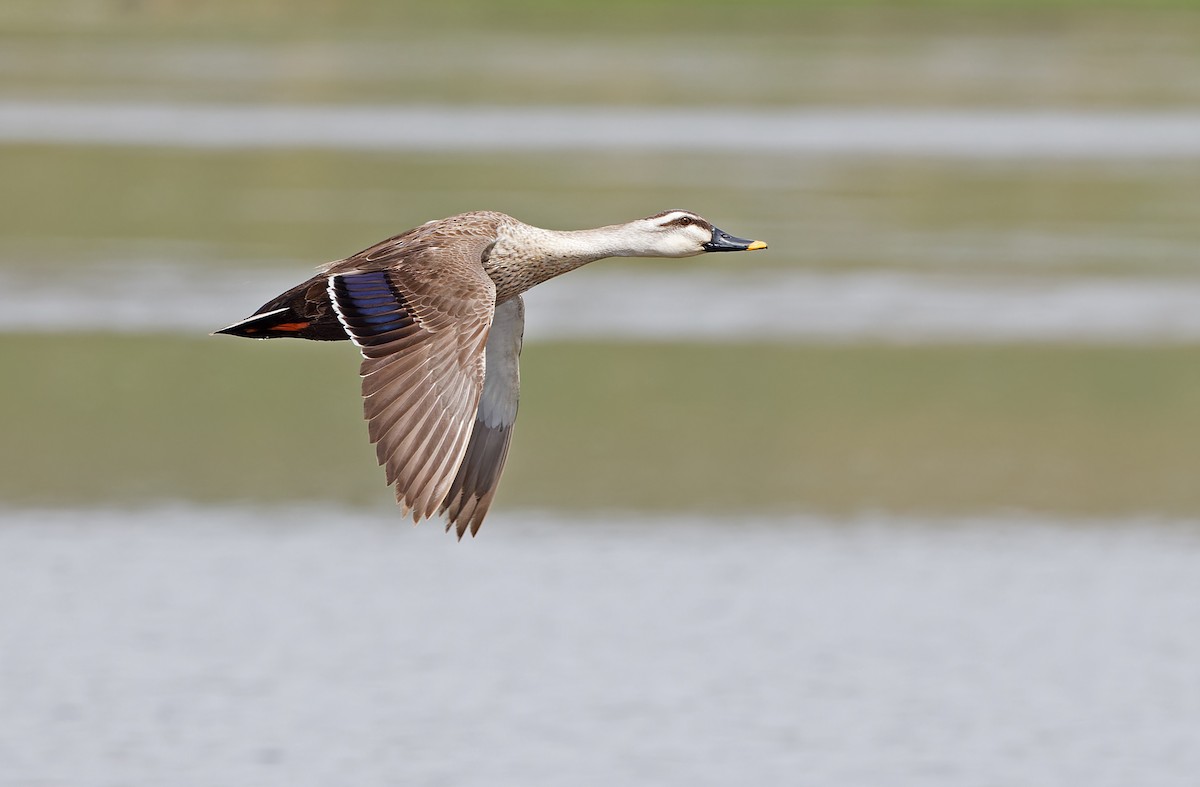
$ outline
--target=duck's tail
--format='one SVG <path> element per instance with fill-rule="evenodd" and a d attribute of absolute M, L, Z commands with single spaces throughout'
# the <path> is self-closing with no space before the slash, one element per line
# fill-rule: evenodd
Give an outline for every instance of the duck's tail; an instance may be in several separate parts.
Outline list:
<path fill-rule="evenodd" d="M 348 336 L 329 304 L 324 277 L 316 277 L 271 300 L 252 315 L 214 333 L 261 339 L 286 337 L 325 341 L 348 340 Z"/>
<path fill-rule="evenodd" d="M 226 334 L 251 338 L 303 337 L 304 332 L 311 327 L 311 323 L 295 314 L 288 306 L 253 315 L 232 325 L 214 332 L 214 334 Z"/>

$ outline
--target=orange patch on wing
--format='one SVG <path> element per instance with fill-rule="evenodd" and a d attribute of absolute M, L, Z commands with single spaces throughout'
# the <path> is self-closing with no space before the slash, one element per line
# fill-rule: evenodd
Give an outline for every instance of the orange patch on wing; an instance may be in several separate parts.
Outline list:
<path fill-rule="evenodd" d="M 283 323 L 270 326 L 271 330 L 276 330 L 290 332 L 296 332 L 308 327 L 312 323 L 308 322 L 294 322 L 290 323 Z"/>

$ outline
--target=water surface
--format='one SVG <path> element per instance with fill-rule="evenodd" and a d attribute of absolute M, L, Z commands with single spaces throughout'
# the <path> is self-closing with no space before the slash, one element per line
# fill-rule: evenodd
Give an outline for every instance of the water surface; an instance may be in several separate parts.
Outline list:
<path fill-rule="evenodd" d="M 0 785 L 216 784 L 698 785 L 731 783 L 950 786 L 1013 784 L 1192 785 L 1199 770 L 1200 664 L 1200 539 L 1195 522 L 1116 521 L 1058 522 L 1030 517 L 982 517 L 928 522 L 869 514 L 846 522 L 787 516 L 726 522 L 614 515 L 580 521 L 544 515 L 492 517 L 478 539 L 459 544 L 429 525 L 414 530 L 390 512 L 352 514 L 334 509 L 153 509 L 130 511 L 5 511 L 0 531 Z"/>
<path fill-rule="evenodd" d="M 830 273 L 770 270 L 637 271 L 594 268 L 546 283 L 527 294 L 527 339 L 604 339 L 693 341 L 798 340 L 813 341 L 1154 343 L 1200 341 L 1200 279 L 1188 277 L 1071 277 L 969 274 L 928 274 L 893 271 Z M 198 265 L 97 265 L 56 274 L 45 270 L 0 269 L 0 332 L 104 331 L 202 334 L 235 322 L 309 274 L 307 270 L 208 268 Z"/>
<path fill-rule="evenodd" d="M 696 109 L 543 105 L 519 107 L 433 105 L 247 105 L 211 103 L 44 101 L 0 99 L 0 143 L 90 144 L 244 149 L 303 147 L 353 150 L 472 151 L 638 150 L 878 155 L 995 159 L 1194 158 L 1200 155 L 1200 113 L 1185 111 L 1007 111 L 1003 110 L 803 109 L 724 108 Z"/>

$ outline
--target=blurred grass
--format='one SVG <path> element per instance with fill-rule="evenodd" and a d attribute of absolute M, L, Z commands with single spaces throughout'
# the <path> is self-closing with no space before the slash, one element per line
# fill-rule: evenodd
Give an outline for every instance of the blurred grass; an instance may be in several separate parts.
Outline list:
<path fill-rule="evenodd" d="M 155 263 L 274 264 L 305 268 L 349 254 L 426 220 L 472 209 L 497 209 L 538 225 L 566 229 L 623 221 L 670 207 L 694 208 L 733 233 L 769 240 L 773 252 L 737 264 L 820 269 L 885 268 L 970 272 L 1195 274 L 1200 244 L 1200 162 L 1039 162 L 1035 164 L 739 155 L 582 154 L 574 155 L 420 155 L 318 151 L 218 151 L 0 145 L 0 265 L 51 271 L 148 254 Z M 697 260 L 688 265 L 728 267 L 727 259 Z M 647 261 L 607 264 L 654 265 Z"/>
<path fill-rule="evenodd" d="M 454 4 L 432 0 L 250 0 L 211 0 L 201 4 L 180 0 L 9 0 L 0 19 L 11 25 L 51 25 L 82 27 L 137 23 L 159 29 L 202 30 L 234 24 L 259 34 L 315 30 L 372 28 L 382 25 L 424 29 L 453 25 L 485 29 L 534 28 L 541 30 L 572 29 L 581 24 L 627 31 L 632 21 L 645 28 L 669 27 L 689 31 L 713 28 L 744 29 L 769 20 L 855 19 L 866 13 L 880 19 L 963 13 L 992 15 L 998 19 L 1020 20 L 1081 11 L 1091 14 L 1134 11 L 1142 13 L 1200 10 L 1198 0 L 746 0 L 733 6 L 721 0 L 581 0 L 565 4 L 551 0 L 510 0 L 500 4 L 485 0 L 457 0 Z"/>
<path fill-rule="evenodd" d="M 1200 4 L 1194 0 L 850 0 L 763 0 L 734 4 L 670 0 L 554 3 L 544 0 L 439 2 L 224 0 L 200 3 L 166 0 L 9 0 L 0 6 L 0 81 L 6 92 L 29 96 L 280 102 L 576 103 L 776 105 L 827 104 L 869 106 L 1190 107 L 1200 100 Z"/>
<path fill-rule="evenodd" d="M 522 411 L 499 504 L 507 508 L 740 510 L 789 509 L 842 512 L 873 508 L 929 513 L 1017 508 L 1068 514 L 1153 513 L 1200 516 L 1200 408 L 1200 348 L 712 345 L 532 344 L 524 353 Z M 0 426 L 8 446 L 0 479 L 0 501 L 19 504 L 133 503 L 176 498 L 203 501 L 333 500 L 383 506 L 389 499 L 360 422 L 355 352 L 350 346 L 205 338 L 70 336 L 2 336 L 0 351 L 10 375 L 0 392 Z"/>
<path fill-rule="evenodd" d="M 745 3 L 638 0 L 417 2 L 285 0 L 10 0 L 0 5 L 0 98 L 150 101 L 700 105 L 1079 108 L 1193 110 L 1200 102 L 1200 3 L 1195 0 L 761 0 Z M 572 228 L 623 220 L 673 206 L 697 209 L 731 232 L 767 239 L 773 250 L 738 265 L 1076 274 L 1194 275 L 1200 258 L 1200 166 L 1195 162 L 970 162 L 763 156 L 366 154 L 319 151 L 230 151 L 0 145 L 0 266 L 61 274 L 92 263 L 309 266 L 345 255 L 427 219 L 476 208 L 499 209 L 541 226 Z M 499 506 L 514 508 L 802 509 L 838 512 L 874 507 L 923 513 L 1025 508 L 1067 514 L 1156 513 L 1199 516 L 1200 347 L 1170 348 L 531 344 L 525 352 L 523 410 Z M 0 335 L 7 376 L 0 390 L 0 428 L 5 436 L 0 502 L 44 504 L 132 503 L 175 498 L 203 501 L 335 500 L 372 506 L 390 501 L 360 419 L 354 350 L 346 345 L 152 337 Z M 688 264 L 727 267 L 725 259 Z"/>

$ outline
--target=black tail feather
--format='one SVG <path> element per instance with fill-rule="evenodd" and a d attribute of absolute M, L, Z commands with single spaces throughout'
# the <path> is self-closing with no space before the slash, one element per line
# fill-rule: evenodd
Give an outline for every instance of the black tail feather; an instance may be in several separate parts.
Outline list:
<path fill-rule="evenodd" d="M 314 278 L 284 293 L 266 304 L 249 317 L 214 333 L 261 339 L 286 337 L 325 341 L 348 340 L 349 336 L 336 317 L 330 305 L 324 277 Z"/>

